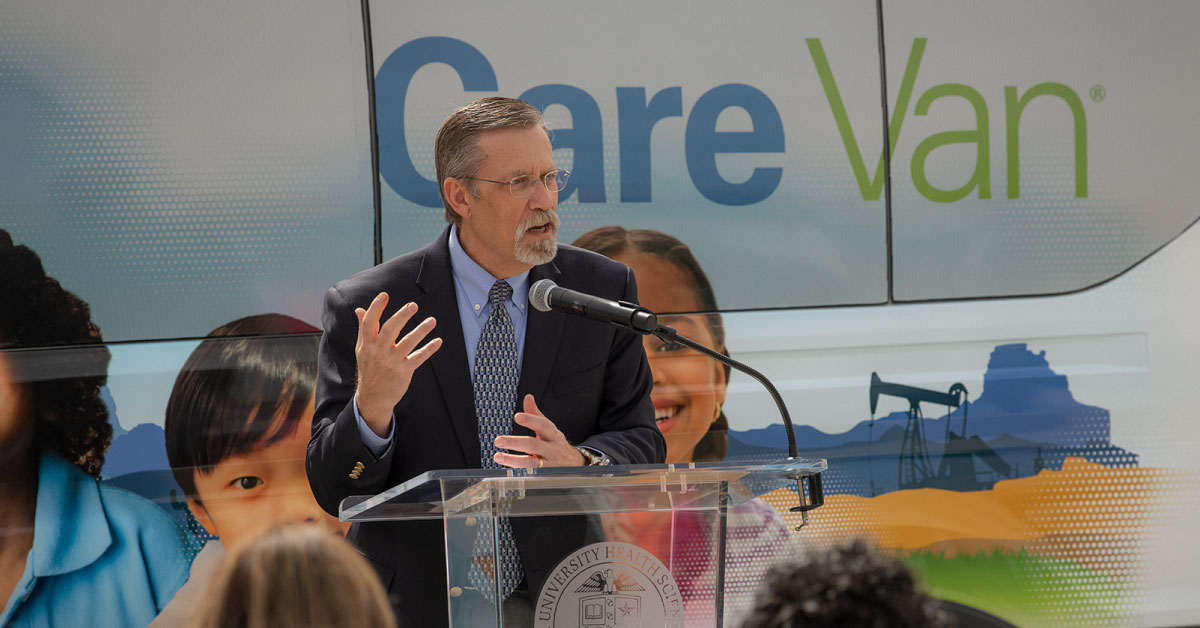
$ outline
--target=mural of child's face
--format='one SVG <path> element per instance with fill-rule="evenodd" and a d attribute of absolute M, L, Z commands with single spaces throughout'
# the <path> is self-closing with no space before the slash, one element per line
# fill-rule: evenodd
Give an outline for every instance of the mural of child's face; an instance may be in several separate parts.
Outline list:
<path fill-rule="evenodd" d="M 220 539 L 227 549 L 234 550 L 281 523 L 318 524 L 333 533 L 344 535 L 349 527 L 321 509 L 313 496 L 305 471 L 305 454 L 310 435 L 313 401 L 310 397 L 304 416 L 292 434 L 272 444 L 245 454 L 228 458 L 216 465 L 210 474 L 193 473 L 199 501 L 188 499 L 189 508 L 206 530 Z"/>
<path fill-rule="evenodd" d="M 666 439 L 668 463 L 692 462 L 696 446 L 716 419 L 719 407 L 725 398 L 726 384 L 724 372 L 719 363 L 680 345 L 668 346 L 654 336 L 646 335 L 644 342 L 654 381 L 651 397 L 655 410 L 656 423 Z M 686 273 L 675 265 L 654 256 L 641 253 L 632 253 L 615 257 L 632 269 L 637 280 L 640 304 L 656 312 L 696 311 L 705 309 L 695 292 L 695 284 Z M 680 334 L 711 347 L 715 341 L 703 315 L 664 316 L 661 322 L 675 327 Z"/>

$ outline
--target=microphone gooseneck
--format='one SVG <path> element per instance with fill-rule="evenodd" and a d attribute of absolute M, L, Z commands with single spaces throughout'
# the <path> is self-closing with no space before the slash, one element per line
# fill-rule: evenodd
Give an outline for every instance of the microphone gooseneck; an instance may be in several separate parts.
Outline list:
<path fill-rule="evenodd" d="M 775 402 L 784 424 L 788 443 L 788 459 L 793 460 L 799 458 L 793 423 L 780 393 L 767 377 L 755 369 L 680 334 L 671 326 L 658 324 L 657 315 L 648 309 L 632 303 L 611 301 L 560 287 L 549 279 L 541 279 L 531 286 L 529 293 L 530 304 L 539 311 L 546 312 L 555 309 L 614 325 L 631 333 L 654 335 L 666 343 L 683 345 L 748 375 L 763 385 Z M 802 515 L 802 522 L 796 529 L 802 528 L 808 521 L 808 511 L 823 505 L 823 488 L 820 474 L 789 474 L 788 478 L 796 482 L 796 489 L 800 505 L 789 509 Z"/>
<path fill-rule="evenodd" d="M 779 391 L 767 377 L 755 369 L 730 357 L 679 334 L 672 326 L 660 325 L 652 334 L 667 343 L 676 343 L 686 346 L 748 375 L 760 383 L 769 393 L 777 406 L 785 426 L 788 445 L 789 458 L 798 458 L 798 453 L 794 430 L 790 415 Z"/>
<path fill-rule="evenodd" d="M 664 342 L 681 344 L 742 372 L 759 382 L 770 394 L 778 409 L 784 424 L 788 443 L 788 459 L 793 460 L 799 458 L 793 424 L 788 411 L 780 393 L 767 377 L 755 369 L 749 366 L 679 334 L 672 326 L 660 325 L 652 334 Z M 789 511 L 800 513 L 802 519 L 795 529 L 799 530 L 808 524 L 808 512 L 823 505 L 823 482 L 820 474 L 809 474 L 795 473 L 787 476 L 796 483 L 796 489 L 799 505 L 790 508 Z"/>
<path fill-rule="evenodd" d="M 615 325 L 627 331 L 640 334 L 652 334 L 665 342 L 682 344 L 750 376 L 765 387 L 775 402 L 785 425 L 790 458 L 797 458 L 798 454 L 792 421 L 782 397 L 774 385 L 761 373 L 753 368 L 681 335 L 671 326 L 658 324 L 656 315 L 649 310 L 636 304 L 608 300 L 559 287 L 551 279 L 542 279 L 535 282 L 529 289 L 529 299 L 531 306 L 543 313 L 555 309 Z"/>

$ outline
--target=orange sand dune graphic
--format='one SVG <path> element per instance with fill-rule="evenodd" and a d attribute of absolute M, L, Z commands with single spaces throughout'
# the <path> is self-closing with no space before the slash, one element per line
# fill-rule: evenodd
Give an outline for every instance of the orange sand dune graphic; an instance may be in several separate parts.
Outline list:
<path fill-rule="evenodd" d="M 1069 457 L 1060 471 L 1045 470 L 1032 477 L 998 482 L 991 490 L 960 492 L 937 489 L 899 490 L 872 498 L 847 495 L 827 496 L 825 505 L 813 512 L 800 537 L 813 542 L 839 542 L 855 537 L 868 537 L 884 548 L 906 551 L 922 549 L 946 554 L 1025 550 L 1073 561 L 1110 573 L 1123 572 L 1136 552 L 1155 499 L 1155 490 L 1173 472 L 1161 469 L 1135 468 L 1115 469 Z M 777 491 L 765 497 L 775 508 L 785 511 L 794 495 Z M 1111 550 L 1096 552 L 1097 546 Z"/>

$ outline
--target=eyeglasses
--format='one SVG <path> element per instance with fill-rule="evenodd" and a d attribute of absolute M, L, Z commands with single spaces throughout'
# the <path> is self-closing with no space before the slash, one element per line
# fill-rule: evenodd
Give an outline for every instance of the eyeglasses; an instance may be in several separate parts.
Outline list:
<path fill-rule="evenodd" d="M 536 182 L 540 180 L 549 193 L 556 193 L 565 188 L 570 172 L 562 169 L 556 169 L 540 177 L 535 177 L 528 175 L 519 176 L 507 181 L 499 181 L 467 176 L 458 178 L 489 182 L 502 185 L 507 185 L 511 195 L 518 198 L 526 198 L 532 195 L 535 190 Z"/>

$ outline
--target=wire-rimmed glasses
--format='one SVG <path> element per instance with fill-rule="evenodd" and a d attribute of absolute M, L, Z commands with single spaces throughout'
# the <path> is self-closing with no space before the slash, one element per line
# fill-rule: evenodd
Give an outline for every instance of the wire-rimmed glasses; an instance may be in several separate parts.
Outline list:
<path fill-rule="evenodd" d="M 562 169 L 555 169 L 539 177 L 528 175 L 522 175 L 507 181 L 500 181 L 468 176 L 458 178 L 489 182 L 502 185 L 507 185 L 511 195 L 518 198 L 526 198 L 532 195 L 535 190 L 536 182 L 540 180 L 549 193 L 556 193 L 565 188 L 570 172 Z"/>

